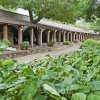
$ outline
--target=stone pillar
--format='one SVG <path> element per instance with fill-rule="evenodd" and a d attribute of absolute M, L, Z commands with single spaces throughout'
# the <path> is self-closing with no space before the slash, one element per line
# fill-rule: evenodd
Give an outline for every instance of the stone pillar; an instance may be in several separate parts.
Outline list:
<path fill-rule="evenodd" d="M 86 40 L 86 32 L 84 35 L 84 40 Z"/>
<path fill-rule="evenodd" d="M 84 40 L 86 40 L 86 32 L 84 35 Z"/>
<path fill-rule="evenodd" d="M 76 35 L 75 37 L 76 33 L 73 33 L 73 41 L 74 43 L 76 39 Z"/>
<path fill-rule="evenodd" d="M 4 40 L 8 39 L 8 28 L 7 24 L 4 24 L 3 27 L 3 39 L 6 39 Z"/>
<path fill-rule="evenodd" d="M 86 39 L 88 39 L 88 32 L 86 35 Z"/>
<path fill-rule="evenodd" d="M 93 39 L 95 39 L 95 35 L 93 33 Z"/>
<path fill-rule="evenodd" d="M 64 31 L 63 34 L 63 42 L 65 42 L 65 35 L 66 31 Z"/>
<path fill-rule="evenodd" d="M 94 34 L 92 34 L 92 39 L 94 39 Z"/>
<path fill-rule="evenodd" d="M 18 49 L 21 49 L 22 37 L 23 26 L 19 26 L 18 29 Z"/>
<path fill-rule="evenodd" d="M 57 39 L 56 38 L 56 34 L 57 30 L 54 30 L 53 37 L 53 42 L 56 43 Z"/>
<path fill-rule="evenodd" d="M 80 35 L 80 41 L 83 41 L 82 34 L 81 32 Z"/>
<path fill-rule="evenodd" d="M 39 36 L 38 43 L 39 41 L 39 46 L 42 47 L 42 34 L 44 30 L 45 29 L 39 29 Z"/>
<path fill-rule="evenodd" d="M 66 33 L 67 37 L 67 41 L 69 41 L 69 34 L 71 33 L 68 32 Z"/>
<path fill-rule="evenodd" d="M 96 35 L 96 40 L 97 38 L 97 33 Z"/>
<path fill-rule="evenodd" d="M 90 34 L 88 34 L 88 39 L 90 39 Z"/>
<path fill-rule="evenodd" d="M 100 39 L 100 32 L 99 34 L 99 41 Z"/>
<path fill-rule="evenodd" d="M 92 34 L 90 34 L 90 38 L 92 39 Z"/>
<path fill-rule="evenodd" d="M 93 33 L 93 39 L 95 39 L 95 35 Z"/>
<path fill-rule="evenodd" d="M 95 39 L 97 39 L 97 35 L 95 33 Z"/>
<path fill-rule="evenodd" d="M 72 43 L 73 39 L 73 34 L 74 33 L 70 32 L 70 40 Z"/>
<path fill-rule="evenodd" d="M 91 34 L 89 34 L 89 38 L 91 39 Z"/>
<path fill-rule="evenodd" d="M 50 39 L 50 31 L 48 31 L 47 34 L 47 43 L 49 43 Z"/>
<path fill-rule="evenodd" d="M 79 33 L 79 40 L 81 43 L 81 33 Z"/>
<path fill-rule="evenodd" d="M 59 31 L 58 34 L 58 41 L 60 45 L 61 42 L 61 31 Z"/>
<path fill-rule="evenodd" d="M 33 48 L 34 42 L 34 30 L 31 26 L 30 31 L 30 47 Z"/>
<path fill-rule="evenodd" d="M 82 41 L 86 40 L 85 39 L 84 35 L 86 34 L 84 32 L 82 35 Z"/>
<path fill-rule="evenodd" d="M 93 39 L 93 34 L 91 34 L 91 38 Z"/>
<path fill-rule="evenodd" d="M 78 33 L 76 33 L 76 40 L 79 41 Z"/>
<path fill-rule="evenodd" d="M 96 39 L 98 39 L 98 35 L 96 35 Z"/>
<path fill-rule="evenodd" d="M 89 39 L 89 34 L 87 32 L 87 39 Z"/>
<path fill-rule="evenodd" d="M 94 34 L 94 39 L 96 39 L 96 34 Z"/>

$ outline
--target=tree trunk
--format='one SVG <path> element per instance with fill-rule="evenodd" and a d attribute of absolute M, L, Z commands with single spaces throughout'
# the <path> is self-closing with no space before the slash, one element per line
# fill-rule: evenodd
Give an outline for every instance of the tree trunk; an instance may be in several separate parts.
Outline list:
<path fill-rule="evenodd" d="M 33 20 L 33 17 L 32 10 L 28 10 L 29 14 L 30 20 L 31 23 L 36 24 L 43 18 L 43 16 L 39 16 L 36 20 Z M 38 46 L 38 32 L 37 28 L 35 28 L 34 33 L 36 40 L 36 42 L 35 42 Z"/>
<path fill-rule="evenodd" d="M 28 10 L 30 19 L 30 22 L 34 23 L 32 24 L 37 24 L 43 17 L 43 15 L 41 13 L 40 16 L 37 16 L 39 17 L 35 20 L 33 20 L 33 15 L 31 10 Z"/>
<path fill-rule="evenodd" d="M 33 15 L 31 10 L 28 10 L 30 19 L 30 22 L 34 23 L 33 22 Z"/>

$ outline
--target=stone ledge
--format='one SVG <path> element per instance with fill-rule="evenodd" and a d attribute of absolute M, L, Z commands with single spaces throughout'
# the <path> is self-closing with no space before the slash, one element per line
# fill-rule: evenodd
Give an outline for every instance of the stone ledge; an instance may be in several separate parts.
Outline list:
<path fill-rule="evenodd" d="M 20 50 L 13 52 L 5 52 L 0 55 L 5 59 L 9 59 L 10 57 L 10 59 L 19 57 L 28 55 L 33 54 L 45 52 L 49 51 L 50 53 L 50 51 L 61 50 L 65 48 L 69 48 L 67 47 L 72 46 L 76 44 L 77 43 L 73 43 L 70 45 L 60 45 L 52 47 L 40 47 L 42 48 L 38 47 L 40 48 L 35 48 L 27 50 Z"/>

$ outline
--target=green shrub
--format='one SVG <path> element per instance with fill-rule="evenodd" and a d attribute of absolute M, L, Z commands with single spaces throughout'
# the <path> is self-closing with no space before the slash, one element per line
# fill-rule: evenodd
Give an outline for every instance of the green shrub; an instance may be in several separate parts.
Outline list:
<path fill-rule="evenodd" d="M 42 60 L 34 60 L 27 64 L 18 64 L 14 61 L 10 60 L 6 60 L 4 61 L 0 59 L 0 100 L 95 100 L 100 100 L 100 43 L 96 42 L 94 46 L 92 48 L 92 43 L 88 42 L 85 41 L 84 47 L 79 51 L 69 54 L 61 55 L 57 57 L 53 57 L 47 56 L 47 58 Z M 88 43 L 88 47 L 87 45 Z"/>
<path fill-rule="evenodd" d="M 11 51 L 16 51 L 16 48 L 9 47 L 10 43 L 9 40 L 3 41 L 5 40 L 1 41 L 0 42 L 0 52 L 8 50 Z"/>
<path fill-rule="evenodd" d="M 88 47 L 92 46 L 92 47 L 96 45 L 97 43 L 97 41 L 93 39 L 89 39 L 85 40 L 85 41 L 81 43 L 80 48 L 86 47 L 90 46 Z"/>
<path fill-rule="evenodd" d="M 2 41 L 0 41 L 0 52 L 4 51 L 8 46 Z"/>
<path fill-rule="evenodd" d="M 63 45 L 70 45 L 70 41 L 65 41 L 64 40 Z"/>
<path fill-rule="evenodd" d="M 29 46 L 29 42 L 28 41 L 24 41 L 21 43 L 21 47 L 24 48 L 28 48 Z"/>
<path fill-rule="evenodd" d="M 6 45 L 11 46 L 11 42 L 7 39 L 4 39 L 3 41 Z"/>

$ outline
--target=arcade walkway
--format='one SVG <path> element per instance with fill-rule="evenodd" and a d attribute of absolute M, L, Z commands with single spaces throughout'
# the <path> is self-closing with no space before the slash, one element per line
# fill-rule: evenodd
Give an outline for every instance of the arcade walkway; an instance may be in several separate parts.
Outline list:
<path fill-rule="evenodd" d="M 61 50 L 61 48 L 59 48 L 53 51 L 51 51 L 39 53 L 34 54 L 21 57 L 17 58 L 14 58 L 14 60 L 16 60 L 20 63 L 27 63 L 35 59 L 41 59 L 45 58 L 45 55 L 49 55 L 48 54 L 53 57 L 53 56 L 57 56 L 63 54 L 69 53 L 79 50 L 79 45 L 81 44 L 78 43 L 76 44 L 74 44 L 65 48 Z"/>

